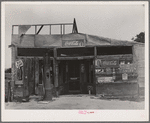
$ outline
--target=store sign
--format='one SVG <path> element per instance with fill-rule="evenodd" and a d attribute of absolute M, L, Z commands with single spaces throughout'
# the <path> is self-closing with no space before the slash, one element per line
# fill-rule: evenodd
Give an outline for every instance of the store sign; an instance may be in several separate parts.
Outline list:
<path fill-rule="evenodd" d="M 115 59 L 111 60 L 97 59 L 95 61 L 95 67 L 99 68 L 100 67 L 117 67 L 119 65 L 119 61 L 117 60 L 113 60 Z"/>
<path fill-rule="evenodd" d="M 62 46 L 65 47 L 80 47 L 84 46 L 84 40 L 82 39 L 79 40 L 79 39 L 75 40 L 62 40 Z"/>
<path fill-rule="evenodd" d="M 97 77 L 97 81 L 98 83 L 109 82 L 114 82 L 113 77 Z"/>

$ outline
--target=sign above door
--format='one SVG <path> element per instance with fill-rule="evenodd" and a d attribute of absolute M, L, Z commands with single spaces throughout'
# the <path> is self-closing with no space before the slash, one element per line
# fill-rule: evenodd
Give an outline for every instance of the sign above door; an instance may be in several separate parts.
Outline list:
<path fill-rule="evenodd" d="M 77 39 L 73 40 L 62 40 L 62 47 L 83 47 L 84 45 L 84 39 Z"/>

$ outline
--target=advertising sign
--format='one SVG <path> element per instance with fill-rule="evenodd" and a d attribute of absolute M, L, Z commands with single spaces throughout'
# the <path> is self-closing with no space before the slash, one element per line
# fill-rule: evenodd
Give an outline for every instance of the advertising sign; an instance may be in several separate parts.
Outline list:
<path fill-rule="evenodd" d="M 95 66 L 96 68 L 105 67 L 117 67 L 119 65 L 119 61 L 115 59 L 111 60 L 97 59 L 95 61 Z"/>
<path fill-rule="evenodd" d="M 95 74 L 100 74 L 105 75 L 105 74 L 109 75 L 113 73 L 112 69 L 109 67 L 105 67 L 107 68 L 96 68 L 95 70 Z"/>
<path fill-rule="evenodd" d="M 62 40 L 62 47 L 80 47 L 84 46 L 84 39 L 78 39 L 74 40 Z"/>
<path fill-rule="evenodd" d="M 23 74 L 23 61 L 20 59 L 18 59 L 15 63 L 16 68 L 14 72 L 17 76 L 17 80 L 22 80 Z M 16 83 L 15 82 L 15 84 L 16 84 Z"/>
<path fill-rule="evenodd" d="M 19 68 L 23 66 L 23 61 L 20 59 L 18 60 L 17 60 L 15 64 L 16 66 L 16 68 L 21 69 Z"/>
<path fill-rule="evenodd" d="M 114 82 L 113 77 L 97 77 L 97 81 L 98 83 L 109 82 Z"/>
<path fill-rule="evenodd" d="M 107 73 L 103 70 L 105 69 L 101 69 L 99 68 L 100 69 L 95 69 L 95 74 L 105 74 Z"/>
<path fill-rule="evenodd" d="M 137 71 L 136 65 L 134 64 L 120 64 L 120 73 L 136 73 Z"/>
<path fill-rule="evenodd" d="M 122 73 L 122 80 L 128 80 L 128 74 L 124 73 L 123 75 Z"/>

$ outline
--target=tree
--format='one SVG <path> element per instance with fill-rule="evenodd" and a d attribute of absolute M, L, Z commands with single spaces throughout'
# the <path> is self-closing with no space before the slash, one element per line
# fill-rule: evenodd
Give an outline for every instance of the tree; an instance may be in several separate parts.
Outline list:
<path fill-rule="evenodd" d="M 137 42 L 145 43 L 145 32 L 142 32 L 140 33 L 137 35 L 136 35 L 135 39 L 133 38 L 131 39 Z"/>

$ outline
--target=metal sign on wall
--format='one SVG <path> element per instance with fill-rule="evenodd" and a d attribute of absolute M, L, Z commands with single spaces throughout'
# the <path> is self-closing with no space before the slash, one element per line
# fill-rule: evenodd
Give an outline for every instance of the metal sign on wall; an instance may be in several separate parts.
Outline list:
<path fill-rule="evenodd" d="M 84 45 L 84 39 L 78 39 L 74 40 L 62 40 L 62 47 L 83 47 Z"/>
<path fill-rule="evenodd" d="M 116 59 L 111 59 L 113 60 L 107 59 L 109 60 L 105 59 L 107 60 L 101 59 L 96 59 L 95 62 L 95 66 L 96 68 L 107 67 L 117 67 L 119 65 L 119 61 Z"/>
<path fill-rule="evenodd" d="M 98 83 L 107 82 L 114 82 L 113 77 L 97 77 L 97 81 Z"/>

